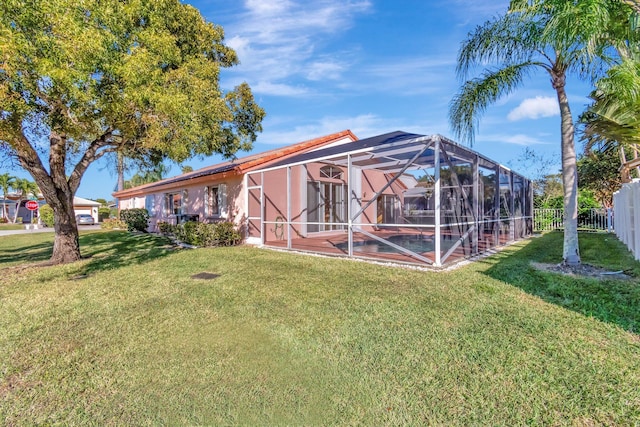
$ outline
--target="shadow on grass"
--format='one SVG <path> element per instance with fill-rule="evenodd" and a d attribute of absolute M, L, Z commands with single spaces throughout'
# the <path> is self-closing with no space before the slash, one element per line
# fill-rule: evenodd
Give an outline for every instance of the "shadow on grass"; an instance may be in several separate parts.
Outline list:
<path fill-rule="evenodd" d="M 20 246 L 18 250 L 11 248 L 4 248 L 0 249 L 0 269 L 5 264 L 14 264 L 40 262 L 48 260 L 52 254 L 52 242 L 45 242 L 24 246 Z"/>
<path fill-rule="evenodd" d="M 96 272 L 115 269 L 128 266 L 141 264 L 170 254 L 175 248 L 167 238 L 146 234 L 132 234 L 125 231 L 98 231 L 96 232 L 81 232 L 79 237 L 81 254 L 85 261 L 79 266 L 79 273 L 87 275 Z M 19 241 L 15 244 L 0 248 L 0 268 L 5 264 L 19 265 L 45 262 L 51 257 L 53 244 L 53 235 L 34 237 L 43 241 L 36 243 L 31 240 L 22 240 L 28 245 L 21 245 Z"/>
<path fill-rule="evenodd" d="M 96 272 L 115 269 L 132 265 L 137 265 L 166 256 L 176 249 L 167 238 L 146 234 L 133 234 L 123 231 L 111 231 L 107 232 L 88 233 L 80 235 L 80 243 L 82 256 L 89 259 L 82 269 L 84 274 L 90 274 Z"/>
<path fill-rule="evenodd" d="M 640 265 L 621 242 L 614 235 L 601 233 L 580 233 L 579 239 L 582 262 L 614 271 L 622 270 L 633 278 L 629 280 L 603 280 L 565 276 L 558 273 L 543 272 L 532 267 L 529 262 L 558 263 L 562 260 L 563 233 L 559 232 L 552 232 L 536 238 L 523 248 L 518 250 L 507 249 L 483 261 L 492 265 L 484 274 L 519 288 L 548 302 L 606 322 L 615 324 L 638 335 L 640 328 Z"/>

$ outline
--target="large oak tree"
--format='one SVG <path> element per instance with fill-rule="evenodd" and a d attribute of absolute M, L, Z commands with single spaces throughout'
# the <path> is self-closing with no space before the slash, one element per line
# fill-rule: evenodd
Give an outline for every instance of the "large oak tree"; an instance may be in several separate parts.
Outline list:
<path fill-rule="evenodd" d="M 238 150 L 249 150 L 261 129 L 264 111 L 255 103 L 249 85 L 243 84 L 226 93 L 219 86 L 220 69 L 238 64 L 235 52 L 224 44 L 224 29 L 205 20 L 197 10 L 176 0 L 3 0 L 0 4 L 0 148 L 4 154 L 13 157 L 31 174 L 54 213 L 55 239 L 51 261 L 55 263 L 71 262 L 80 258 L 77 227 L 73 210 L 73 198 L 88 166 L 108 153 L 115 152 L 138 158 L 168 158 L 180 162 L 192 156 L 216 153 L 231 157 Z"/>

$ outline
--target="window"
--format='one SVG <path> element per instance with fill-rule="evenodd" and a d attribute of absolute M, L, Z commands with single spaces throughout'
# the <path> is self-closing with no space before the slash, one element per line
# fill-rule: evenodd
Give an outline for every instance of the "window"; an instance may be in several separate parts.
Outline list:
<path fill-rule="evenodd" d="M 214 217 L 227 218 L 226 186 L 226 184 L 217 184 L 219 185 L 205 187 L 205 216 L 210 217 Z"/>
<path fill-rule="evenodd" d="M 167 215 L 178 215 L 182 214 L 183 202 L 183 197 L 182 192 L 178 193 L 171 193 L 165 194 L 165 211 Z"/>
<path fill-rule="evenodd" d="M 342 179 L 342 174 L 343 174 L 342 170 L 336 167 L 332 166 L 325 166 L 320 169 L 320 175 L 322 178 L 337 179 Z"/>
<path fill-rule="evenodd" d="M 145 198 L 145 208 L 148 212 L 150 217 L 154 217 L 156 215 L 155 208 L 155 196 L 153 195 L 147 195 Z"/>
<path fill-rule="evenodd" d="M 342 184 L 327 182 L 307 181 L 307 222 L 316 224 L 309 224 L 307 228 L 309 232 L 314 232 L 336 230 L 344 230 L 347 216 L 347 187 Z"/>
<path fill-rule="evenodd" d="M 377 197 L 377 215 L 376 222 L 379 224 L 393 224 L 397 223 L 397 212 L 398 212 L 400 203 L 398 197 L 394 195 L 383 194 Z"/>

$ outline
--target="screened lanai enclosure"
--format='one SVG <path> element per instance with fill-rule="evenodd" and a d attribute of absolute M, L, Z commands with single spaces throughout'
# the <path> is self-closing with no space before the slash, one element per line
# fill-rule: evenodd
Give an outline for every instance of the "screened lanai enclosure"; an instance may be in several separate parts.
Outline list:
<path fill-rule="evenodd" d="M 533 209 L 532 187 L 529 180 L 487 158 L 440 135 L 425 136 L 401 132 L 395 132 L 305 153 L 247 175 L 248 205 L 248 241 L 274 247 L 325 254 L 365 258 L 380 261 L 426 265 L 439 267 L 457 262 L 530 235 L 532 231 Z"/>

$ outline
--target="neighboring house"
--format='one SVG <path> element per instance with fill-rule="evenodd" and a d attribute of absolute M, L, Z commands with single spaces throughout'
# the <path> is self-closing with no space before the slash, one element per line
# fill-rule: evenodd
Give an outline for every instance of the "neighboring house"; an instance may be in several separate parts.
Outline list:
<path fill-rule="evenodd" d="M 33 198 L 26 200 L 22 200 L 20 193 L 9 193 L 6 200 L 0 199 L 0 211 L 4 211 L 6 204 L 7 218 L 10 222 L 16 217 L 16 208 L 18 208 L 18 216 L 17 214 L 18 221 L 26 224 L 31 223 L 32 217 L 34 222 L 37 222 L 38 211 L 31 211 L 26 208 L 25 204 Z M 44 200 L 40 194 L 37 200 L 40 205 L 44 204 Z M 4 215 L 0 215 L 1 219 Z"/>
<path fill-rule="evenodd" d="M 95 201 L 74 196 L 73 204 L 75 215 L 84 214 L 88 214 L 92 216 L 96 224 L 99 222 L 98 210 L 101 205 L 100 203 Z"/>
<path fill-rule="evenodd" d="M 96 223 L 98 222 L 98 209 L 101 205 L 99 202 L 75 196 L 74 195 L 73 204 L 75 215 L 82 214 L 88 214 L 93 217 Z M 37 222 L 38 211 L 30 211 L 25 206 L 28 200 L 21 200 L 18 209 L 18 218 L 21 218 L 22 223 L 30 223 L 33 215 L 33 223 Z M 6 202 L 9 220 L 14 218 L 16 207 L 19 199 L 18 195 L 9 194 Z M 41 206 L 47 203 L 41 195 L 37 200 L 40 206 Z M 2 203 L 4 202 L 0 198 L 0 211 L 3 208 Z"/>
<path fill-rule="evenodd" d="M 189 220 L 208 222 L 229 220 L 239 225 L 246 242 L 301 251 L 364 257 L 379 260 L 440 266 L 479 254 L 529 235 L 532 231 L 533 198 L 530 181 L 505 167 L 440 135 L 424 136 L 399 131 L 359 140 L 349 130 L 207 167 L 171 178 L 114 193 L 120 209 L 146 208 L 150 215 L 150 231 L 156 231 L 158 222 L 180 223 Z"/>

